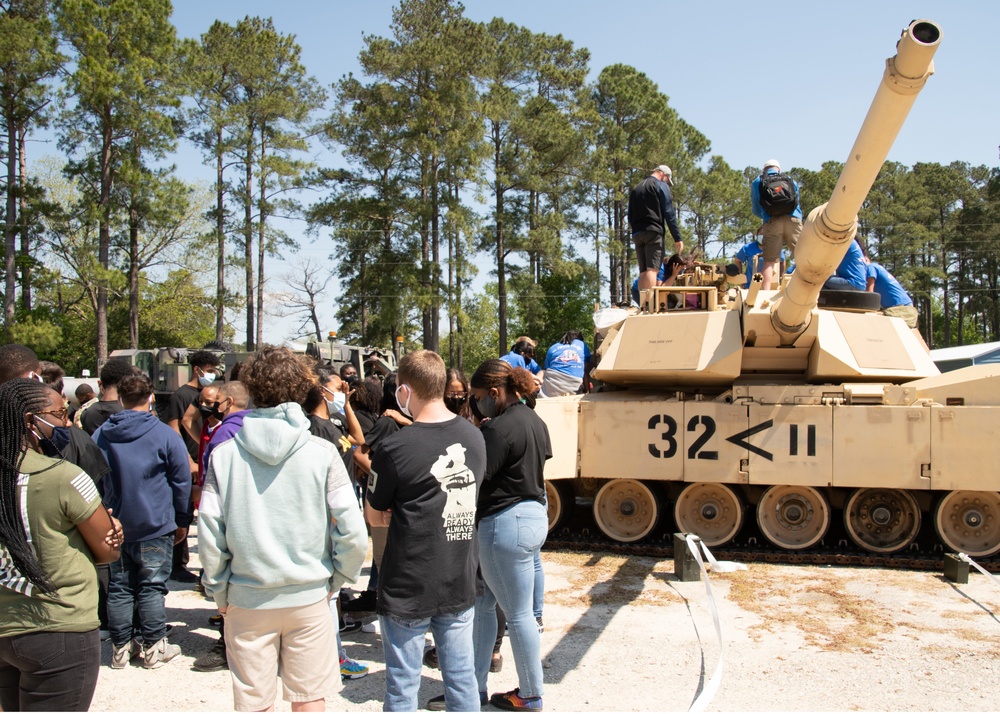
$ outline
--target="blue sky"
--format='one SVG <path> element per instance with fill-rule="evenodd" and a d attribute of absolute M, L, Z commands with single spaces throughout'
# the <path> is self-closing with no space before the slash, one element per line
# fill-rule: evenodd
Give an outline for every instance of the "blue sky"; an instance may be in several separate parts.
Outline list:
<path fill-rule="evenodd" d="M 818 169 L 825 160 L 845 160 L 901 30 L 914 18 L 927 18 L 942 25 L 943 39 L 935 60 L 936 72 L 920 96 L 889 157 L 901 163 L 962 161 L 999 166 L 1000 118 L 996 73 L 1000 65 L 1000 44 L 995 40 L 1000 21 L 1000 3 L 878 0 L 815 3 L 687 2 L 618 3 L 556 0 L 468 0 L 465 15 L 480 22 L 499 16 L 538 32 L 562 35 L 590 52 L 592 79 L 606 66 L 619 62 L 637 67 L 657 83 L 681 116 L 710 139 L 713 154 L 720 154 L 734 168 L 760 164 L 776 156 L 784 165 Z M 278 31 L 294 34 L 302 48 L 304 65 L 327 88 L 346 73 L 359 71 L 357 59 L 365 34 L 389 36 L 393 3 L 381 0 L 344 1 L 175 0 L 174 21 L 181 36 L 198 37 L 216 18 L 231 23 L 246 15 L 271 16 Z M 187 180 L 212 180 L 212 169 L 202 166 L 199 154 L 185 144 L 177 159 L 179 174 Z M 324 258 L 330 251 L 324 240 L 311 244 L 305 238 L 301 254 Z M 286 335 L 288 321 L 275 321 L 266 328 L 265 340 L 278 341 Z M 337 163 L 339 158 L 320 148 L 314 159 L 324 165 Z M 332 306 L 322 315 L 334 329 Z M 270 275 L 283 272 L 272 263 Z"/>

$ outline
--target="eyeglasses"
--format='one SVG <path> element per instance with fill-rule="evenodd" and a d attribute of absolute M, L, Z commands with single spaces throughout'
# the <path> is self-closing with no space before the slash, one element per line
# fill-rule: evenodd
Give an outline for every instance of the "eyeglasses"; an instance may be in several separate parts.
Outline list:
<path fill-rule="evenodd" d="M 35 412 L 35 415 L 50 415 L 54 416 L 58 419 L 64 421 L 68 418 L 68 409 L 61 409 L 59 410 L 51 410 Z"/>

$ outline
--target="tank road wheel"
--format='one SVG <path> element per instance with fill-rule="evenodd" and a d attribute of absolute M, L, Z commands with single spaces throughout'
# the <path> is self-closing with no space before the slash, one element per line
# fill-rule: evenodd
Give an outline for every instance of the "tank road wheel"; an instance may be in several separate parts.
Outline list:
<path fill-rule="evenodd" d="M 944 495 L 938 504 L 935 514 L 935 526 L 939 537 L 948 548 L 957 552 L 964 552 L 970 556 L 983 557 L 992 555 L 1000 551 L 1000 494 L 993 492 L 961 491 L 953 491 Z"/>
<path fill-rule="evenodd" d="M 548 517 L 548 529 L 550 533 L 563 524 L 572 512 L 575 502 L 575 496 L 572 485 L 569 481 L 545 481 L 545 489 Z"/>
<path fill-rule="evenodd" d="M 921 511 L 914 496 L 905 490 L 877 488 L 863 488 L 855 491 L 848 500 L 844 509 L 844 523 L 850 537 L 857 545 L 868 551 L 878 553 L 894 553 L 908 546 L 917 537 L 921 524 Z"/>
<path fill-rule="evenodd" d="M 630 479 L 615 479 L 605 484 L 596 495 L 593 506 L 595 519 L 600 530 L 611 539 L 621 542 L 634 542 L 648 535 L 654 528 L 659 518 L 659 505 L 654 493 L 648 486 L 639 481 Z"/>
<path fill-rule="evenodd" d="M 723 484 L 704 483 L 687 485 L 676 501 L 674 512 L 678 531 L 697 535 L 709 548 L 726 543 L 736 536 L 743 524 L 744 513 L 742 501 L 731 488 Z"/>
<path fill-rule="evenodd" d="M 760 499 L 757 510 L 757 520 L 763 534 L 773 544 L 783 549 L 798 550 L 807 548 L 818 542 L 825 534 L 830 524 L 831 519 L 829 506 L 824 496 L 814 488 L 805 486 L 776 485 L 768 488 Z"/>

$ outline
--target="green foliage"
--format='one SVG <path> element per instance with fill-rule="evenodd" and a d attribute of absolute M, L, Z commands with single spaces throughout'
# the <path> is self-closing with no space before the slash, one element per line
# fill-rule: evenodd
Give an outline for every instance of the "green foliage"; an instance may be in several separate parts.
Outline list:
<path fill-rule="evenodd" d="M 63 331 L 60 326 L 41 318 L 36 320 L 33 316 L 29 315 L 16 321 L 10 326 L 8 336 L 10 342 L 26 345 L 30 345 L 40 355 L 54 352 L 62 342 L 63 336 Z"/>

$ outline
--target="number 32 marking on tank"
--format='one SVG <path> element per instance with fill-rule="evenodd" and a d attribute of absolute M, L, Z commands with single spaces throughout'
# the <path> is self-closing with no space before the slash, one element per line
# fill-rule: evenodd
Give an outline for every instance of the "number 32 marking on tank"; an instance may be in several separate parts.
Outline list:
<path fill-rule="evenodd" d="M 688 432 L 697 432 L 700 426 L 704 429 L 694 440 L 688 450 L 688 459 L 719 460 L 718 451 L 702 449 L 716 433 L 716 423 L 711 417 L 703 415 L 696 415 L 689 420 L 686 427 Z M 677 421 L 669 415 L 654 415 L 649 419 L 648 426 L 649 430 L 657 430 L 662 423 L 665 430 L 660 433 L 661 442 L 665 443 L 666 447 L 661 450 L 660 445 L 653 443 L 648 444 L 649 453 L 655 458 L 672 458 L 677 452 Z"/>

